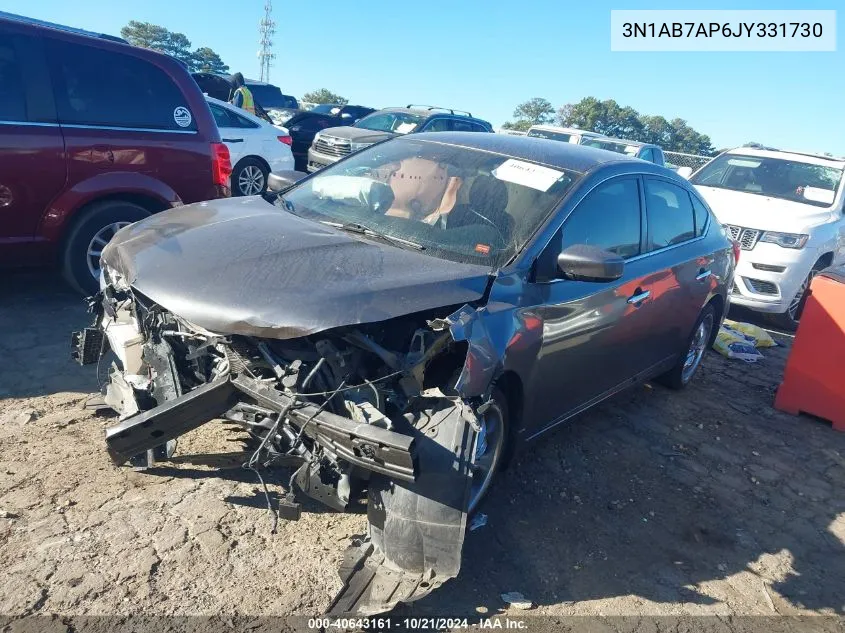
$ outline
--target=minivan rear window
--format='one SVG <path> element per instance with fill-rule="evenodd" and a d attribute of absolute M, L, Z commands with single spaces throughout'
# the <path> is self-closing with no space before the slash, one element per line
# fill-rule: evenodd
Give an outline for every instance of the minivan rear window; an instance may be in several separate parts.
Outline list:
<path fill-rule="evenodd" d="M 143 129 L 185 131 L 196 131 L 196 121 L 181 91 L 165 71 L 151 63 L 137 57 L 81 44 L 53 40 L 48 43 L 48 48 L 55 87 L 56 104 L 59 121 L 64 124 Z"/>
<path fill-rule="evenodd" d="M 16 50 L 11 39 L 0 41 L 0 120 L 7 121 L 17 121 L 22 122 L 27 120 L 27 113 L 25 99 L 26 92 L 22 76 L 22 71 Z"/>

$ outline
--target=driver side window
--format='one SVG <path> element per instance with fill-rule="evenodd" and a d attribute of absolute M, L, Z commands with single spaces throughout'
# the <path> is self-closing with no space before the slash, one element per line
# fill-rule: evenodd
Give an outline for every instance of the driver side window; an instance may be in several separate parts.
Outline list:
<path fill-rule="evenodd" d="M 626 259 L 641 254 L 641 215 L 639 186 L 637 178 L 618 178 L 601 184 L 586 196 L 571 213 L 562 227 L 562 248 L 565 249 L 576 244 L 589 244 L 614 253 Z"/>

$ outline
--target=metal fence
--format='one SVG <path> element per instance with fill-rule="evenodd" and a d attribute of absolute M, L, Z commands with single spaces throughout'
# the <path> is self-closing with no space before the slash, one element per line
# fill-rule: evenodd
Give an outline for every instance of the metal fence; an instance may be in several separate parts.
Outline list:
<path fill-rule="evenodd" d="M 664 150 L 664 156 L 668 167 L 673 168 L 688 167 L 695 171 L 709 162 L 713 159 L 710 157 L 667 151 Z"/>

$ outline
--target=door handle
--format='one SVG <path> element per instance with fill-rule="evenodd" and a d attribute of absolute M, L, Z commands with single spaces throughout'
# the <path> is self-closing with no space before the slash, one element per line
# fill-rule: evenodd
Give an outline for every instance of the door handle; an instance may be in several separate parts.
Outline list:
<path fill-rule="evenodd" d="M 695 279 L 698 281 L 702 281 L 709 278 L 712 274 L 711 270 L 707 270 L 701 269 Z"/>
<path fill-rule="evenodd" d="M 636 293 L 627 300 L 627 304 L 638 305 L 642 303 L 642 302 L 650 296 L 650 291 L 642 291 L 641 289 L 637 289 Z"/>
<path fill-rule="evenodd" d="M 243 142 L 243 138 L 231 139 L 223 138 L 222 140 L 223 142 L 232 143 L 238 143 Z"/>

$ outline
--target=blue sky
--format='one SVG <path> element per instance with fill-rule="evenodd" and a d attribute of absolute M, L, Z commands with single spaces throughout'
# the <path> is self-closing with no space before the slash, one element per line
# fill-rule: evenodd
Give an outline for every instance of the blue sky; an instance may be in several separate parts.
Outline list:
<path fill-rule="evenodd" d="M 273 16 L 277 23 L 275 66 L 271 69 L 271 81 L 297 97 L 314 88 L 327 87 L 356 103 L 378 107 L 422 102 L 468 110 L 498 126 L 510 117 L 517 103 L 536 96 L 548 98 L 556 107 L 589 96 L 612 98 L 643 113 L 685 118 L 696 130 L 708 134 L 718 148 L 756 141 L 781 147 L 845 155 L 845 55 L 842 43 L 835 53 L 623 53 L 610 51 L 610 9 L 652 9 L 836 9 L 842 0 L 674 2 L 524 0 L 508 2 L 466 0 L 403 2 L 385 0 L 297 2 L 275 0 Z M 257 78 L 258 21 L 262 17 L 264 0 L 147 0 L 125 4 L 111 0 L 0 0 L 0 10 L 114 34 L 131 19 L 152 22 L 186 34 L 195 46 L 211 46 L 234 71 Z"/>

